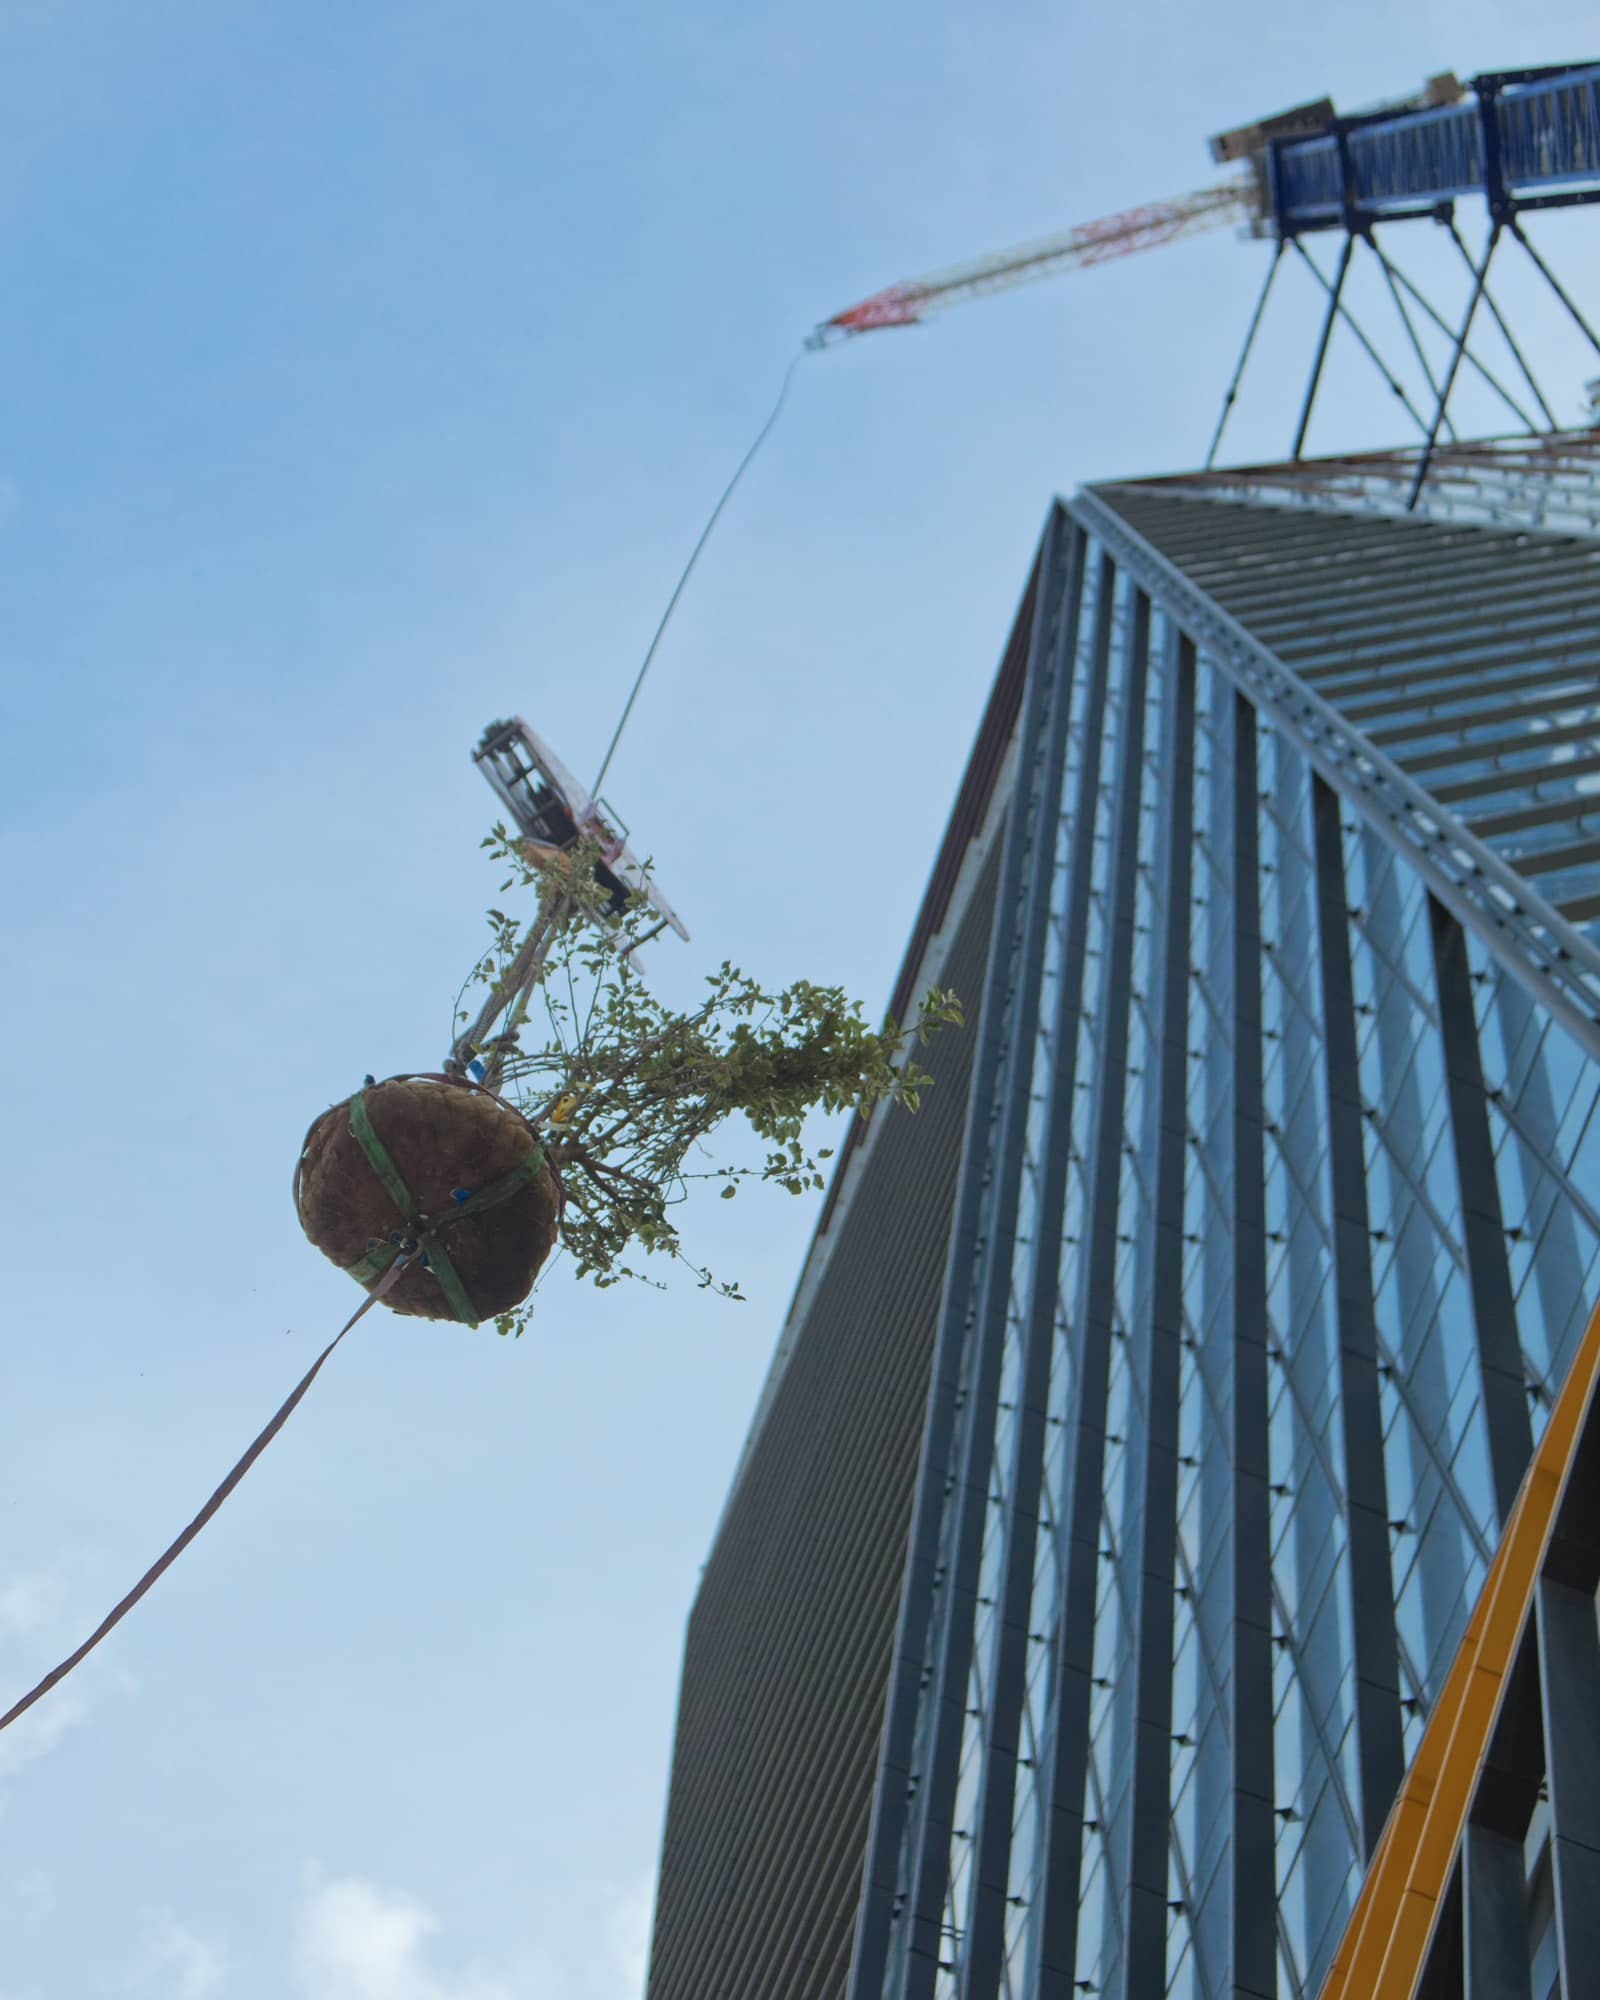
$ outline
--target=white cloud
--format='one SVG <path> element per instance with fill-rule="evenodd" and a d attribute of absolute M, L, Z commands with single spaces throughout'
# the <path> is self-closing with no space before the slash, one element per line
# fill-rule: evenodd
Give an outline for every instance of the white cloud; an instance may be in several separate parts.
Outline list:
<path fill-rule="evenodd" d="M 66 1639 L 82 1636 L 63 1625 L 70 1597 L 67 1568 L 61 1565 L 0 1578 L 0 1710 L 35 1682 L 47 1665 L 53 1665 Z M 103 1656 L 81 1666 L 0 1734 L 0 1784 L 53 1751 L 65 1737 L 89 1718 L 108 1689 L 126 1693 L 137 1684 L 125 1669 L 103 1662 Z M 6 1802 L 0 1789 L 0 1809 Z"/>
<path fill-rule="evenodd" d="M 80 1693 L 56 1690 L 0 1734 L 0 1778 L 8 1777 L 52 1751 L 67 1733 L 84 1721 L 90 1706 Z"/>
<path fill-rule="evenodd" d="M 60 1615 L 66 1595 L 64 1580 L 57 1572 L 39 1571 L 24 1574 L 0 1585 L 0 1635 L 28 1635 L 54 1622 Z"/>
<path fill-rule="evenodd" d="M 226 1953 L 222 1946 L 200 1936 L 170 1916 L 158 1925 L 150 1943 L 148 1983 L 153 1990 L 159 1989 L 163 2000 L 212 2000 L 223 1993 L 226 1970 Z"/>
<path fill-rule="evenodd" d="M 315 1882 L 302 1908 L 294 1945 L 299 2000 L 643 2000 L 654 1879 L 610 1896 L 598 1924 L 575 1925 L 576 1935 L 559 1940 L 558 1952 L 518 1958 L 514 1973 L 456 1960 L 439 1944 L 440 1924 L 431 1910 L 417 1898 L 352 1875 Z"/>
<path fill-rule="evenodd" d="M 654 1892 L 654 1878 L 647 1876 L 632 1890 L 616 1897 L 607 1916 L 606 1933 L 608 1962 L 604 1972 L 609 1983 L 598 1989 L 604 2000 L 639 2000 L 645 1988 Z"/>
<path fill-rule="evenodd" d="M 436 1964 L 430 1941 L 439 1927 L 432 1913 L 411 1897 L 351 1876 L 323 1883 L 311 1892 L 302 1914 L 297 1947 L 297 1971 L 304 2000 L 522 2000 L 505 1980 L 472 1968 L 452 1973 Z"/>
<path fill-rule="evenodd" d="M 48 1916 L 56 1908 L 58 1897 L 54 1881 L 44 1870 L 32 1869 L 14 1873 L 6 1884 L 9 1900 L 15 1910 L 30 1918 Z M 6 1996 L 0 1993 L 0 2000 L 6 2000 Z"/>

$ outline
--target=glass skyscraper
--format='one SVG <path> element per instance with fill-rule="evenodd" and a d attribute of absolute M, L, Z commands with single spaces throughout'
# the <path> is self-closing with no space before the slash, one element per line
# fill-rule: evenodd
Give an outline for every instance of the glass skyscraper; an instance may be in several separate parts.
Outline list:
<path fill-rule="evenodd" d="M 939 1082 L 916 1119 L 881 1115 L 849 1136 L 690 1622 L 648 1990 L 652 2000 L 1056 2000 L 1071 1995 L 1296 2000 L 1318 1994 L 1600 1289 L 1600 445 L 1586 435 L 1439 449 L 1414 512 L 1406 453 L 1097 486 L 1053 508 L 900 976 L 897 1012 L 934 980 L 967 999 L 968 1027 L 927 1052 Z M 1512 1861 L 1516 1970 L 1479 1991 L 1546 1999 L 1589 1914 L 1541 1766 L 1497 1838 Z"/>

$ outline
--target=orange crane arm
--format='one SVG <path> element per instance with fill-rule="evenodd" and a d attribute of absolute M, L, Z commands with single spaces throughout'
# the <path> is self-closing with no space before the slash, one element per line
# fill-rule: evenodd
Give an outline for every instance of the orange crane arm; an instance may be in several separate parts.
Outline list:
<path fill-rule="evenodd" d="M 863 332 L 917 323 L 935 311 L 1023 283 L 1158 246 L 1176 238 L 1254 215 L 1258 203 L 1253 181 L 1233 181 L 1167 201 L 1149 204 L 920 279 L 892 285 L 821 323 L 807 341 L 811 347 L 822 347 Z"/>

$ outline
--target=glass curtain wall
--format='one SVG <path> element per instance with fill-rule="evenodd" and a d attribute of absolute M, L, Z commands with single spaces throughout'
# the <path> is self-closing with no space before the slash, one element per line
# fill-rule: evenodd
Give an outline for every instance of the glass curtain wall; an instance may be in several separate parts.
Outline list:
<path fill-rule="evenodd" d="M 1600 1030 L 1581 1032 L 1583 982 L 1600 995 L 1600 870 L 1589 774 L 1600 767 L 1600 704 L 1570 617 L 1599 592 L 1595 542 L 1457 523 L 1442 527 L 1118 488 L 1060 510 L 1046 539 L 1013 801 L 946 1283 L 851 1979 L 852 2000 L 1031 2000 L 1037 1995 L 1314 1997 L 1600 1283 Z M 1416 786 L 1445 770 L 1424 860 L 1371 800 L 1399 757 Z M 1336 753 L 1306 689 L 1338 712 Z M 1561 768 L 1539 759 L 1559 709 Z"/>

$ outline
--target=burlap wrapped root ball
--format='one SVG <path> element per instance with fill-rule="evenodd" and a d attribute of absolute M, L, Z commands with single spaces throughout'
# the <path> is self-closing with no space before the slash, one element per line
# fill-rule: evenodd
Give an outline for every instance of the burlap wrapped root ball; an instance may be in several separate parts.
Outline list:
<path fill-rule="evenodd" d="M 545 1165 L 503 1198 L 481 1208 L 468 1204 L 523 1167 L 542 1147 L 537 1132 L 519 1112 L 487 1091 L 443 1078 L 410 1076 L 370 1085 L 318 1117 L 305 1138 L 295 1179 L 295 1201 L 305 1234 L 330 1260 L 371 1289 L 393 1252 L 395 1234 L 417 1238 L 420 1251 L 384 1297 L 395 1312 L 441 1320 L 469 1317 L 453 1307 L 439 1273 L 441 1250 L 459 1279 L 476 1321 L 507 1312 L 525 1300 L 556 1239 L 560 1190 Z M 407 1214 L 352 1128 L 359 1107 L 409 1197 Z"/>

